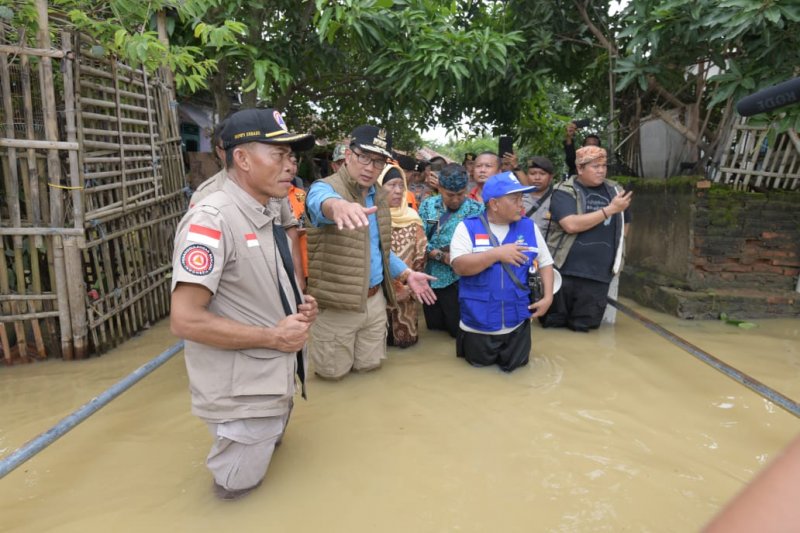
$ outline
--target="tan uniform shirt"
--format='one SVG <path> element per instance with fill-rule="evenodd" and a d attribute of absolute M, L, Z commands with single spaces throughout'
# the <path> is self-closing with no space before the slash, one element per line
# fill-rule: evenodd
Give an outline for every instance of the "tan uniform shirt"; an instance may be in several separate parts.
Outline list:
<path fill-rule="evenodd" d="M 208 308 L 210 312 L 246 324 L 273 327 L 286 316 L 280 300 L 279 284 L 283 289 L 292 309 L 296 313 L 295 300 L 289 280 L 274 242 L 272 225 L 278 215 L 276 205 L 271 203 L 265 208 L 232 181 L 226 179 L 220 191 L 210 194 L 186 214 L 178 226 L 175 242 L 172 289 L 180 282 L 202 285 L 213 294 Z M 185 357 L 192 396 L 192 413 L 207 421 L 218 422 L 244 418 L 278 416 L 288 412 L 295 385 L 296 354 L 267 349 L 225 350 L 186 340 Z"/>
<path fill-rule="evenodd" d="M 190 209 L 201 202 L 206 197 L 215 192 L 222 189 L 223 184 L 227 181 L 227 174 L 224 168 L 221 171 L 202 182 L 194 193 L 190 199 L 189 206 Z M 300 225 L 293 213 L 288 197 L 286 198 L 274 198 L 269 201 L 278 206 L 280 223 L 284 228 L 288 228 Z"/>

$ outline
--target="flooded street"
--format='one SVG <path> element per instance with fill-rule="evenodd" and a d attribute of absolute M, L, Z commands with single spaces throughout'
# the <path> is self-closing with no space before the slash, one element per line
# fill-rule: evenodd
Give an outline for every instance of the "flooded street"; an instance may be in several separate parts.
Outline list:
<path fill-rule="evenodd" d="M 308 402 L 298 398 L 286 436 L 260 489 L 239 502 L 216 501 L 204 460 L 212 441 L 204 424 L 190 414 L 188 385 L 181 353 L 0 482 L 0 531 L 41 532 L 239 531 L 316 532 L 381 532 L 696 531 L 800 430 L 800 421 L 619 312 L 616 325 L 588 334 L 534 328 L 532 364 L 507 376 L 495 368 L 476 369 L 455 358 L 453 341 L 444 334 L 423 331 L 420 345 L 408 350 L 391 349 L 382 370 L 332 383 L 310 378 Z M 56 361 L 0 369 L 0 456 L 8 454 L 176 342 L 165 321 L 102 357 L 71 363 Z M 693 344 L 793 399 L 800 400 L 800 319 L 756 320 L 757 328 L 746 330 L 723 323 L 684 321 L 624 302 Z"/>

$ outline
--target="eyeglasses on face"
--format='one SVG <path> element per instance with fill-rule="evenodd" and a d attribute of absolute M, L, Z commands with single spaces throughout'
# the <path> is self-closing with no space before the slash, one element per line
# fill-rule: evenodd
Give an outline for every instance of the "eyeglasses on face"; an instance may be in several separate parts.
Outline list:
<path fill-rule="evenodd" d="M 352 152 L 356 157 L 357 163 L 367 166 L 371 165 L 378 170 L 382 170 L 386 164 L 386 158 L 380 157 L 373 158 L 365 154 L 352 150 Z"/>

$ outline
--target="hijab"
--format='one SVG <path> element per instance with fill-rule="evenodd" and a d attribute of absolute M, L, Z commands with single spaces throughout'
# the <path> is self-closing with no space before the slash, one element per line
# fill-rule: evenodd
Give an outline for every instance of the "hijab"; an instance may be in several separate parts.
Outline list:
<path fill-rule="evenodd" d="M 378 177 L 378 182 L 382 187 L 384 184 L 384 179 L 391 169 L 395 169 L 399 174 L 403 184 L 403 198 L 400 206 L 395 208 L 391 208 L 392 227 L 397 228 L 407 227 L 413 224 L 417 224 L 422 225 L 422 221 L 417 212 L 408 205 L 407 198 L 408 189 L 405 175 L 403 171 L 399 166 L 393 165 L 387 165 Z"/>

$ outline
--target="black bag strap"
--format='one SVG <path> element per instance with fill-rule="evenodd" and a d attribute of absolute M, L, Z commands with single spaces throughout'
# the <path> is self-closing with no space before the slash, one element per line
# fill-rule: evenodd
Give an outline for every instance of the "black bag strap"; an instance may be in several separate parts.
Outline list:
<path fill-rule="evenodd" d="M 499 242 L 492 232 L 484 213 L 480 213 L 479 217 L 487 232 L 491 243 L 493 247 L 499 247 Z M 521 282 L 506 263 L 501 262 L 501 265 L 508 275 L 518 288 L 529 292 L 529 288 L 521 283 Z"/>
<path fill-rule="evenodd" d="M 541 207 L 543 202 L 551 195 L 554 189 L 552 185 L 551 185 L 543 196 L 538 200 L 536 204 L 529 209 L 526 213 L 526 217 L 530 217 Z"/>
<path fill-rule="evenodd" d="M 295 278 L 294 266 L 285 229 L 279 224 L 273 222 L 273 236 L 285 270 L 290 280 L 294 297 L 297 305 L 303 304 L 303 299 Z M 305 382 L 305 371 L 302 350 L 296 352 L 297 364 L 297 374 L 301 384 L 302 394 L 303 398 L 307 400 Z M 281 285 L 278 276 L 277 281 L 279 288 L 281 303 L 287 316 L 293 313 L 286 295 L 284 289 Z"/>

